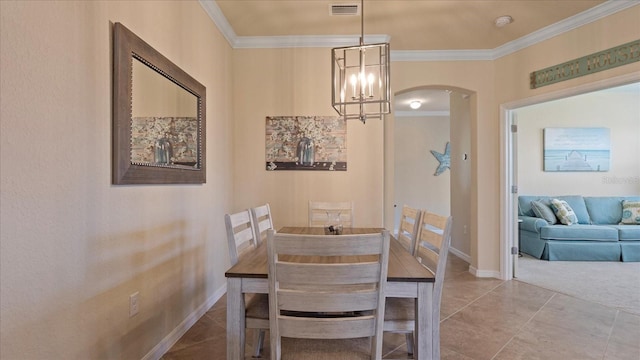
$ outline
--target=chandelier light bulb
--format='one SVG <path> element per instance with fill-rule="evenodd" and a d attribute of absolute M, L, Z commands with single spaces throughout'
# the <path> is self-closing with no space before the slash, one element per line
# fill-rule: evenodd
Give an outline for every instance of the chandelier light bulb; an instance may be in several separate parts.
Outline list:
<path fill-rule="evenodd" d="M 352 86 L 352 96 L 355 100 L 356 94 L 356 92 L 357 78 L 355 74 L 352 74 L 350 78 L 350 82 Z"/>

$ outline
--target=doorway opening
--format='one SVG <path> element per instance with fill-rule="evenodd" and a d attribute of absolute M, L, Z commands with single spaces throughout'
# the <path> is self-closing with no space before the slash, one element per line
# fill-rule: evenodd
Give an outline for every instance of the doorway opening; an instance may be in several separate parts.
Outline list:
<path fill-rule="evenodd" d="M 577 96 L 602 90 L 640 82 L 640 74 L 634 73 L 600 81 L 568 89 L 550 93 L 501 105 L 500 129 L 501 143 L 500 149 L 501 163 L 500 186 L 501 199 L 500 243 L 501 254 L 500 261 L 501 279 L 508 280 L 518 276 L 518 252 L 513 249 L 518 249 L 518 209 L 517 205 L 518 194 L 529 195 L 529 189 L 536 189 L 530 185 L 525 185 L 524 189 L 520 186 L 518 173 L 523 175 L 522 166 L 518 166 L 518 148 L 522 143 L 520 128 L 522 128 L 522 122 L 518 113 L 524 114 L 527 107 Z M 533 135 L 539 138 L 536 146 L 542 146 L 541 131 Z M 535 171 L 542 174 L 542 166 L 534 166 Z M 538 156 L 538 161 L 542 161 L 542 153 L 533 156 Z M 575 124 L 580 124 L 580 119 L 576 119 Z M 527 176 L 527 181 L 536 181 Z M 540 119 L 542 123 L 549 120 Z M 571 174 L 576 177 L 581 174 Z M 544 193 L 530 195 L 545 195 Z M 605 123 L 608 119 L 602 119 Z"/>

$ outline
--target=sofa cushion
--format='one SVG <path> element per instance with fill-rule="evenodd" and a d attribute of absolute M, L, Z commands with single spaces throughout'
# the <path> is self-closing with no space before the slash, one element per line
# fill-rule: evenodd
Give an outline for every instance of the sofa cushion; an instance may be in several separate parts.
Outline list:
<path fill-rule="evenodd" d="M 557 219 L 554 212 L 550 207 L 549 204 L 542 201 L 531 201 L 531 207 L 536 217 L 541 218 L 545 220 L 552 225 L 557 223 Z"/>
<path fill-rule="evenodd" d="M 581 195 L 566 195 L 562 196 L 555 196 L 554 198 L 561 200 L 563 200 L 567 202 L 574 212 L 578 220 L 578 224 L 591 224 L 591 219 L 590 219 L 584 199 Z"/>
<path fill-rule="evenodd" d="M 622 211 L 621 224 L 633 224 L 640 225 L 640 201 L 636 201 L 622 200 Z"/>
<path fill-rule="evenodd" d="M 547 200 L 547 202 L 549 197 L 524 195 L 520 195 L 518 198 L 518 215 L 523 216 L 527 216 L 534 217 L 536 216 L 531 207 L 531 201 Z"/>
<path fill-rule="evenodd" d="M 593 224 L 617 224 L 621 221 L 622 213 L 622 201 L 625 199 L 621 197 L 584 197 L 584 200 L 589 213 L 590 218 Z"/>
<path fill-rule="evenodd" d="M 587 225 L 578 224 L 573 226 L 555 225 L 551 225 L 540 228 L 540 238 L 543 240 L 592 241 L 618 241 L 618 229 L 611 226 Z"/>
<path fill-rule="evenodd" d="M 555 199 L 551 199 L 551 207 L 554 211 L 554 212 L 560 223 L 567 225 L 577 224 L 578 222 L 577 216 L 571 207 L 566 201 L 557 199 L 553 198 Z"/>
<path fill-rule="evenodd" d="M 618 237 L 619 241 L 640 241 L 640 225 L 607 225 L 610 227 L 615 228 L 618 232 Z"/>

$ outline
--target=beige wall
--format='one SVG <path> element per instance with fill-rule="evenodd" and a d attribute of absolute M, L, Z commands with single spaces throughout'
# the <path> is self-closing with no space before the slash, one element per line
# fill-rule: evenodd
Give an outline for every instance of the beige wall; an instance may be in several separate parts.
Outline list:
<path fill-rule="evenodd" d="M 396 145 L 394 157 L 395 187 L 395 201 L 396 206 L 394 226 L 398 227 L 403 204 L 416 208 L 425 209 L 438 214 L 449 215 L 451 211 L 450 194 L 450 187 L 451 171 L 447 170 L 438 176 L 434 176 L 435 172 L 439 165 L 438 160 L 430 153 L 431 149 L 443 154 L 446 143 L 450 141 L 450 121 L 448 116 L 428 116 L 424 117 L 396 117 L 394 132 Z"/>
<path fill-rule="evenodd" d="M 637 24 L 640 17 L 640 6 L 634 6 L 630 8 L 531 46 L 495 61 L 496 71 L 496 105 L 536 96 L 595 82 L 621 75 L 640 71 L 640 61 L 630 64 L 535 89 L 529 89 L 529 74 L 534 71 L 555 65 L 629 42 L 640 38 L 640 28 Z"/>
<path fill-rule="evenodd" d="M 228 262 L 223 215 L 231 207 L 232 197 L 231 48 L 196 1 L 64 1 L 0 1 L 1 105 L 0 115 L 1 173 L 1 329 L 0 358 L 5 359 L 140 359 L 183 321 L 223 290 Z M 119 21 L 207 87 L 207 162 L 207 184 L 185 186 L 111 186 L 111 23 Z M 139 314 L 129 319 L 129 295 L 139 290 Z"/>
<path fill-rule="evenodd" d="M 615 89 L 585 94 L 558 101 L 549 102 L 518 109 L 516 112 L 518 120 L 518 184 L 520 193 L 526 195 L 556 195 L 579 194 L 586 196 L 617 196 L 640 195 L 640 96 L 639 92 L 623 91 L 624 87 Z M 543 172 L 543 129 L 549 127 L 595 127 L 610 128 L 610 169 L 606 172 Z"/>
<path fill-rule="evenodd" d="M 0 127 L 2 199 L 1 203 L 1 358 L 11 358 L 141 358 L 195 312 L 201 310 L 224 289 L 224 272 L 229 266 L 222 214 L 268 201 L 272 204 L 276 226 L 306 224 L 307 200 L 353 200 L 356 204 L 356 225 L 393 227 L 393 118 L 348 123 L 348 172 L 264 171 L 264 120 L 268 115 L 331 115 L 329 49 L 292 49 L 232 50 L 196 1 L 76 1 L 70 2 L 0 1 L 1 106 Z M 392 62 L 392 93 L 417 86 L 434 85 L 466 89 L 471 95 L 470 254 L 473 268 L 491 273 L 499 270 L 500 205 L 499 105 L 640 70 L 640 62 L 533 90 L 528 89 L 529 72 L 640 38 L 640 5 L 493 61 Z M 111 186 L 111 49 L 110 23 L 120 21 L 207 87 L 207 184 L 186 186 Z M 128 298 L 134 291 L 140 291 L 140 314 L 128 318 Z"/>
<path fill-rule="evenodd" d="M 365 125 L 358 121 L 349 121 L 347 125 L 347 171 L 265 171 L 265 116 L 324 116 L 338 116 L 331 106 L 331 91 L 329 49 L 253 49 L 234 51 L 234 88 L 233 92 L 234 110 L 234 180 L 235 210 L 270 202 L 276 228 L 287 225 L 306 225 L 308 221 L 308 201 L 354 201 L 354 226 L 382 226 L 383 162 L 383 121 L 371 119 Z"/>
<path fill-rule="evenodd" d="M 471 150 L 471 95 L 453 91 L 450 96 L 451 120 L 451 129 L 450 133 L 451 145 L 451 178 L 450 191 L 451 213 L 453 219 L 451 247 L 456 254 L 470 261 L 470 225 L 471 181 L 471 161 L 469 157 Z"/>

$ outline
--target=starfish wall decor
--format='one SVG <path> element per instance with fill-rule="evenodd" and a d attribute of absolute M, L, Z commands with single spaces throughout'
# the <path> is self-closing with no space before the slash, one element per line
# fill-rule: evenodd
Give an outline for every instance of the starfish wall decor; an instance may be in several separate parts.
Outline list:
<path fill-rule="evenodd" d="M 445 150 L 444 153 L 440 153 L 434 150 L 430 150 L 430 151 L 433 155 L 439 162 L 438 168 L 437 168 L 435 173 L 434 176 L 437 176 L 443 173 L 446 169 L 450 169 L 450 144 L 448 141 L 445 146 Z"/>

